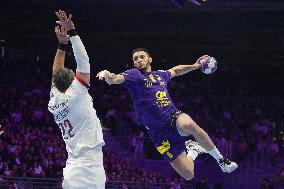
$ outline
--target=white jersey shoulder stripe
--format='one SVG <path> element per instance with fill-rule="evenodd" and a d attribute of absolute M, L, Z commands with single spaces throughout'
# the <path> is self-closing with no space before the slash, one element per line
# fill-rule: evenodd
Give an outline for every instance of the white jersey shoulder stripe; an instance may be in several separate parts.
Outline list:
<path fill-rule="evenodd" d="M 79 76 L 75 76 L 75 79 L 78 81 L 84 86 L 88 89 L 90 88 L 90 85 L 83 81 Z"/>

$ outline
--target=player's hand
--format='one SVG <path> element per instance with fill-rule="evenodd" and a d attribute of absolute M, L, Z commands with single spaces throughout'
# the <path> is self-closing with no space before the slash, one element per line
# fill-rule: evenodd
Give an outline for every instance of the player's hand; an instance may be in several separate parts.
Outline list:
<path fill-rule="evenodd" d="M 200 57 L 199 57 L 195 63 L 195 65 L 199 65 L 199 67 L 202 67 L 202 61 L 201 60 L 205 59 L 211 56 L 207 55 L 204 55 Z"/>
<path fill-rule="evenodd" d="M 106 76 L 106 73 L 109 71 L 106 70 L 102 70 L 104 71 L 101 71 L 95 76 L 98 77 L 99 80 L 103 80 Z"/>
<path fill-rule="evenodd" d="M 104 71 L 100 71 L 97 75 L 96 77 L 100 78 L 98 79 L 101 80 L 111 79 L 115 76 L 112 75 L 115 75 L 111 73 L 107 70 L 102 70 Z"/>
<path fill-rule="evenodd" d="M 55 33 L 58 39 L 59 43 L 68 44 L 69 40 L 70 37 L 68 36 L 66 31 L 65 28 L 64 28 L 61 26 L 56 26 L 55 29 Z"/>
<path fill-rule="evenodd" d="M 67 30 L 65 31 L 68 31 L 72 29 L 76 29 L 75 28 L 74 24 L 72 20 L 72 16 L 70 13 L 67 18 L 67 16 L 65 12 L 65 11 L 60 10 L 56 12 L 55 13 L 57 17 L 58 17 L 59 21 L 56 21 L 56 23 L 61 25 L 62 26 Z"/>
<path fill-rule="evenodd" d="M 114 84 L 113 83 L 113 79 L 115 78 L 115 74 L 111 73 L 107 70 L 105 70 L 100 72 L 99 72 L 96 77 L 100 78 L 98 79 L 100 80 L 104 80 L 110 85 Z"/>
<path fill-rule="evenodd" d="M 0 135 L 1 135 L 5 132 L 3 131 L 4 130 L 0 131 Z M 0 130 L 2 126 L 0 124 Z"/>

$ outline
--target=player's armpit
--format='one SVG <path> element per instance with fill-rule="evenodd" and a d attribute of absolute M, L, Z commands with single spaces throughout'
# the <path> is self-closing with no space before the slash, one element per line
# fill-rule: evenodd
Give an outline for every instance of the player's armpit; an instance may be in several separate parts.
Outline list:
<path fill-rule="evenodd" d="M 172 78 L 177 76 L 176 72 L 172 69 L 167 70 L 171 73 L 171 78 Z"/>

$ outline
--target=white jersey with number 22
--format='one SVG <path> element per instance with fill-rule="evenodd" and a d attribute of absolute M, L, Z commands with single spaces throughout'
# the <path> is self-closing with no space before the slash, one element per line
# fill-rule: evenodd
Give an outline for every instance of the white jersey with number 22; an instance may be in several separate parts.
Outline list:
<path fill-rule="evenodd" d="M 92 149 L 103 146 L 104 143 L 101 125 L 100 121 L 96 115 L 96 111 L 93 107 L 93 101 L 92 97 L 88 94 L 88 85 L 77 76 L 76 76 L 73 81 L 69 88 L 63 93 L 59 92 L 57 88 L 53 85 L 50 94 L 50 100 L 48 106 L 49 111 L 53 114 L 55 121 L 61 130 L 62 136 L 66 144 L 66 149 L 68 153 L 68 163 L 77 164 L 77 163 L 90 164 L 95 161 L 92 154 Z"/>

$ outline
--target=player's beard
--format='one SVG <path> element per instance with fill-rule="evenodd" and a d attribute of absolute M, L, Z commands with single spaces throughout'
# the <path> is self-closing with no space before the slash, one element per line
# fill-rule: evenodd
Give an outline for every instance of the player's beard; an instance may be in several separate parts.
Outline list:
<path fill-rule="evenodd" d="M 140 68 L 138 68 L 140 72 L 145 73 L 146 73 L 148 68 L 149 68 L 150 64 L 149 60 L 148 62 L 144 67 Z"/>

